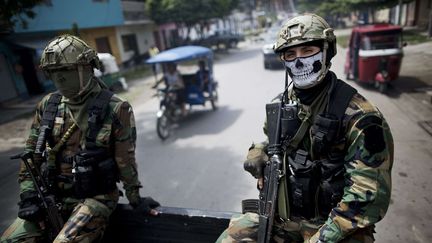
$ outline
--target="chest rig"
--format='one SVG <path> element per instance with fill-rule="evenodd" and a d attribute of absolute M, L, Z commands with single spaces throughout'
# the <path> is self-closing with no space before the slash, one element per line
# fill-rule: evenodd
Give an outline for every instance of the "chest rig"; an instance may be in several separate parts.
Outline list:
<path fill-rule="evenodd" d="M 115 189 L 118 178 L 118 171 L 116 163 L 109 152 L 107 148 L 101 147 L 97 145 L 97 136 L 108 113 L 109 103 L 113 94 L 110 90 L 102 90 L 98 94 L 90 103 L 88 107 L 88 130 L 85 139 L 85 149 L 79 151 L 72 156 L 62 157 L 60 151 L 66 141 L 72 134 L 77 124 L 73 124 L 65 133 L 57 144 L 53 144 L 52 133 L 53 125 L 62 96 L 57 93 L 51 95 L 43 112 L 40 131 L 35 151 L 35 153 L 39 152 L 43 150 L 47 141 L 50 146 L 51 150 L 48 151 L 48 155 L 45 172 L 50 186 L 58 196 L 70 196 L 81 199 L 108 193 Z M 58 167 L 60 163 L 72 164 L 72 175 L 61 175 Z M 56 186 L 60 182 L 71 185 L 68 190 L 61 190 Z"/>
<path fill-rule="evenodd" d="M 329 212 L 342 198 L 345 185 L 345 180 L 344 175 L 345 169 L 344 165 L 345 163 L 344 158 L 346 150 L 345 145 L 345 136 L 344 132 L 346 124 L 343 124 L 343 117 L 351 99 L 357 92 L 354 88 L 339 80 L 333 79 L 327 95 L 327 105 L 324 110 L 316 115 L 310 125 L 304 123 L 296 116 L 298 113 L 298 106 L 294 103 L 288 103 L 283 106 L 281 118 L 282 130 L 281 134 L 282 146 L 285 152 L 285 176 L 282 180 L 287 180 L 282 183 L 286 185 L 285 193 L 288 197 L 288 202 L 283 202 L 287 205 L 281 205 L 289 208 L 290 215 L 310 219 L 318 216 L 327 217 Z"/>

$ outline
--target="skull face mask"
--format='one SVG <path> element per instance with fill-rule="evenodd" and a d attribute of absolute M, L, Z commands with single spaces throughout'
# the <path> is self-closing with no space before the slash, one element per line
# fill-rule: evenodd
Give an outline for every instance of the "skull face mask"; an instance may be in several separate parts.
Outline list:
<path fill-rule="evenodd" d="M 319 83 L 325 75 L 323 75 L 326 70 L 325 66 L 323 63 L 323 52 L 321 51 L 314 55 L 306 57 L 298 57 L 291 61 L 285 61 L 285 65 L 289 74 L 292 79 L 294 84 L 296 88 L 304 89 L 312 87 Z"/>

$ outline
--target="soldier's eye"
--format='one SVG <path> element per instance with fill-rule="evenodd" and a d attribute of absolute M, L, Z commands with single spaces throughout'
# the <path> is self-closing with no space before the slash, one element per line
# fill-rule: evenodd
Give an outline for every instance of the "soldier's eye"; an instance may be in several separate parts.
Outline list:
<path fill-rule="evenodd" d="M 296 54 L 293 52 L 285 52 L 283 56 L 283 60 L 287 61 L 291 61 L 295 59 L 296 58 Z"/>

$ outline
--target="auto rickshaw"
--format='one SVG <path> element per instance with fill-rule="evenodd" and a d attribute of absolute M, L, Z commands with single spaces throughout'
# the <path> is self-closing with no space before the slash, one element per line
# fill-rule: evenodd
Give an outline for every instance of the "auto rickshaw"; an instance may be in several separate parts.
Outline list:
<path fill-rule="evenodd" d="M 200 46 L 195 46 L 189 45 L 175 48 L 163 51 L 148 59 L 145 63 L 154 65 L 158 64 L 162 65 L 164 71 L 169 64 L 184 64 L 184 68 L 179 70 L 185 85 L 184 92 L 185 103 L 190 107 L 198 105 L 204 106 L 209 101 L 213 111 L 217 109 L 218 96 L 217 89 L 217 83 L 213 77 L 213 53 L 211 49 Z M 158 96 L 160 99 L 160 107 L 157 116 L 157 134 L 163 141 L 170 136 L 173 125 L 177 123 L 182 118 L 181 109 L 175 101 L 176 92 L 165 85 L 164 89 L 158 89 Z M 204 63 L 205 76 L 198 73 L 198 63 Z"/>
<path fill-rule="evenodd" d="M 373 84 L 382 94 L 386 91 L 390 82 L 398 78 L 403 56 L 403 52 L 402 48 L 407 44 L 402 44 L 402 27 L 390 24 L 372 24 L 370 25 L 364 25 L 353 28 L 350 38 L 344 70 L 346 75 L 346 79 L 352 79 L 362 83 L 366 83 Z"/>
<path fill-rule="evenodd" d="M 121 75 L 120 70 L 117 64 L 114 56 L 109 53 L 98 53 L 98 57 L 101 62 L 101 70 L 94 69 L 95 76 L 100 78 L 111 91 L 118 91 L 127 90 L 128 86 L 124 77 Z"/>

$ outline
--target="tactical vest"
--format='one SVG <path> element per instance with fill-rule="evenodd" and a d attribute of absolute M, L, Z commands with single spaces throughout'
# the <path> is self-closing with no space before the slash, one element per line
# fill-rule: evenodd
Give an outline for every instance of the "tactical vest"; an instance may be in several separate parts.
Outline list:
<path fill-rule="evenodd" d="M 59 181 L 70 183 L 73 185 L 71 191 L 59 192 L 60 196 L 70 196 L 81 199 L 112 192 L 116 187 L 116 183 L 119 179 L 117 165 L 111 153 L 105 148 L 97 146 L 96 139 L 98 133 L 108 112 L 109 103 L 113 94 L 110 90 L 102 90 L 91 102 L 88 108 L 88 130 L 86 136 L 85 149 L 79 151 L 75 154 L 71 156 L 62 158 L 60 151 L 65 141 L 69 138 L 72 128 L 76 126 L 75 124 L 65 133 L 58 144 L 53 144 L 53 140 L 51 135 L 58 108 L 62 97 L 58 92 L 51 95 L 43 112 L 40 131 L 35 151 L 36 153 L 42 151 L 47 141 L 50 146 L 51 150 L 49 154 L 45 171 L 51 188 L 56 192 L 56 186 Z M 72 177 L 60 176 L 58 167 L 59 163 L 68 163 L 72 165 Z M 51 153 L 55 149 L 54 153 Z"/>
<path fill-rule="evenodd" d="M 345 137 L 346 124 L 343 124 L 343 118 L 350 101 L 358 91 L 342 81 L 334 78 L 332 82 L 328 96 L 328 103 L 326 109 L 321 113 L 316 116 L 312 124 L 306 131 L 310 131 L 310 147 L 304 148 L 296 145 L 296 148 L 285 152 L 284 163 L 285 175 L 282 179 L 279 189 L 278 210 L 281 217 L 287 219 L 291 216 L 301 217 L 308 219 L 319 217 L 327 217 L 330 211 L 342 198 L 343 194 L 343 190 L 346 184 L 344 176 L 345 170 L 344 163 L 345 165 L 344 157 L 346 152 Z M 308 132 L 303 133 L 302 141 L 308 136 Z M 285 131 L 292 135 L 296 133 L 295 131 Z M 291 119 L 290 123 L 296 123 Z M 301 125 L 298 123 L 296 129 Z M 335 148 L 344 148 L 340 150 Z"/>

